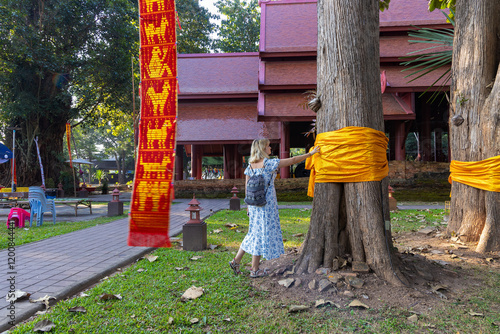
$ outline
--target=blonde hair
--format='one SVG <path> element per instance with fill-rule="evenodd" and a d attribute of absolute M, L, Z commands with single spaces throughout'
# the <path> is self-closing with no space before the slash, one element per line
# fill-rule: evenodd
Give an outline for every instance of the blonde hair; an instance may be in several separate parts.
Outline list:
<path fill-rule="evenodd" d="M 251 154 L 249 159 L 249 163 L 254 163 L 261 160 L 265 158 L 269 158 L 269 156 L 266 152 L 266 149 L 270 142 L 269 139 L 257 139 L 253 141 L 251 148 Z"/>

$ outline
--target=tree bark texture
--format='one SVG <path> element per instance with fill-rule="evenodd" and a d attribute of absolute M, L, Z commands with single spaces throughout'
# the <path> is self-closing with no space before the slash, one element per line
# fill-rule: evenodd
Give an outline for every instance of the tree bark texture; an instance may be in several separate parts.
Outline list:
<path fill-rule="evenodd" d="M 450 133 L 451 155 L 453 160 L 470 162 L 477 161 L 500 155 L 500 4 L 500 0 L 457 1 L 456 10 L 456 23 L 453 54 L 450 117 Z M 454 181 L 452 187 L 451 208 L 448 232 L 458 234 L 463 241 L 478 242 L 477 252 L 500 251 L 500 193 L 477 189 Z M 451 118 L 458 115 L 464 118 L 464 122 L 458 126 L 451 122 Z"/>
<path fill-rule="evenodd" d="M 379 54 L 379 11 L 378 2 L 374 1 L 352 0 L 348 1 L 336 0 L 323 1 L 318 0 L 318 27 L 317 94 L 321 101 L 321 108 L 318 112 L 317 121 L 317 133 L 332 131 L 349 126 L 369 127 L 380 131 L 384 131 L 380 83 Z M 320 266 L 331 267 L 333 258 L 347 254 L 352 254 L 353 260 L 366 262 L 378 276 L 393 284 L 400 285 L 401 281 L 397 276 L 404 280 L 399 271 L 395 273 L 391 264 L 391 255 L 385 239 L 390 237 L 390 231 L 384 232 L 384 222 L 388 212 L 387 181 L 378 182 L 342 183 L 316 183 L 310 227 L 295 272 L 311 272 Z"/>

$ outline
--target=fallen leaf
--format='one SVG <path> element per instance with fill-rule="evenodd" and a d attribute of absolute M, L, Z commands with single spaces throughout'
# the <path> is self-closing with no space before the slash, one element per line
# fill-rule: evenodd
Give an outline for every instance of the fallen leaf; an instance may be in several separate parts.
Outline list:
<path fill-rule="evenodd" d="M 56 326 L 52 321 L 45 319 L 35 324 L 33 331 L 38 332 L 47 332 L 49 331 Z"/>
<path fill-rule="evenodd" d="M 133 314 L 129 317 L 134 318 L 136 317 L 135 314 Z"/>
<path fill-rule="evenodd" d="M 301 233 L 298 233 L 291 236 L 295 237 L 301 237 L 305 234 Z"/>
<path fill-rule="evenodd" d="M 56 300 L 56 298 L 51 296 L 45 295 L 45 296 L 35 300 L 30 300 L 31 303 L 41 302 L 45 304 L 47 310 L 50 306 L 50 300 Z"/>
<path fill-rule="evenodd" d="M 209 247 L 212 251 L 213 250 L 220 246 L 221 245 L 217 245 L 209 244 L 208 248 Z"/>
<path fill-rule="evenodd" d="M 227 227 L 234 228 L 238 226 L 237 224 L 231 223 L 226 223 L 225 226 Z"/>
<path fill-rule="evenodd" d="M 103 294 L 100 296 L 100 300 L 102 301 L 111 300 L 121 300 L 122 298 L 123 297 L 119 294 L 116 295 L 112 294 Z"/>
<path fill-rule="evenodd" d="M 174 268 L 178 271 L 185 270 L 189 270 L 189 267 L 185 266 L 187 267 L 176 267 Z"/>
<path fill-rule="evenodd" d="M 483 317 L 484 315 L 483 313 L 479 313 L 471 311 L 467 312 L 470 314 L 468 315 L 475 316 Z"/>
<path fill-rule="evenodd" d="M 227 322 L 231 322 L 231 319 L 229 318 L 225 318 L 227 319 L 222 319 Z"/>
<path fill-rule="evenodd" d="M 414 314 L 407 318 L 408 321 L 412 323 L 416 323 L 418 320 L 418 316 L 415 314 Z"/>
<path fill-rule="evenodd" d="M 488 262 L 493 262 L 493 258 L 486 258 L 485 260 Z"/>
<path fill-rule="evenodd" d="M 318 308 L 328 306 L 334 306 L 338 308 L 340 308 L 340 305 L 336 304 L 332 301 L 328 300 L 320 299 L 315 301 L 315 307 Z"/>
<path fill-rule="evenodd" d="M 291 305 L 288 312 L 291 313 L 302 311 L 309 309 L 309 307 L 305 305 Z"/>
<path fill-rule="evenodd" d="M 217 229 L 215 230 L 214 230 L 211 232 L 217 234 L 223 232 L 223 230 L 221 229 Z"/>
<path fill-rule="evenodd" d="M 366 308 L 368 309 L 369 307 L 363 303 L 356 299 L 354 300 L 347 306 L 352 307 L 361 307 Z"/>
<path fill-rule="evenodd" d="M 29 298 L 30 294 L 21 290 L 16 290 L 12 293 L 8 293 L 6 296 L 6 301 L 8 302 L 20 300 L 25 298 Z"/>
<path fill-rule="evenodd" d="M 47 313 L 47 310 L 43 311 L 38 311 L 34 314 L 37 315 L 42 315 Z"/>
<path fill-rule="evenodd" d="M 174 320 L 174 318 L 173 317 L 169 317 L 168 322 L 168 324 L 172 324 Z"/>
<path fill-rule="evenodd" d="M 82 292 L 82 294 L 81 292 L 79 296 L 82 297 L 88 297 L 89 295 L 85 293 Z"/>
<path fill-rule="evenodd" d="M 189 323 L 194 324 L 199 322 L 199 319 L 198 318 L 194 318 L 189 321 L 191 322 Z"/>
<path fill-rule="evenodd" d="M 203 258 L 203 256 L 195 256 L 191 258 L 189 259 L 195 261 L 196 261 Z"/>
<path fill-rule="evenodd" d="M 136 271 L 140 273 L 146 271 L 146 269 L 142 268 L 141 268 Z"/>
<path fill-rule="evenodd" d="M 199 287 L 200 288 L 193 286 L 184 292 L 184 293 L 181 297 L 181 301 L 185 301 L 189 300 L 196 299 L 202 296 L 204 291 L 203 288 Z"/>
<path fill-rule="evenodd" d="M 86 313 L 86 309 L 84 307 L 80 306 L 76 306 L 76 307 L 69 308 L 68 310 L 69 312 L 82 313 Z"/>
<path fill-rule="evenodd" d="M 437 284 L 437 285 L 432 286 L 432 290 L 435 291 L 444 290 L 448 290 L 448 286 L 444 285 Z"/>
<path fill-rule="evenodd" d="M 159 257 L 158 256 L 154 256 L 149 254 L 143 257 L 149 261 L 150 262 L 152 262 L 157 261 L 155 260 Z"/>

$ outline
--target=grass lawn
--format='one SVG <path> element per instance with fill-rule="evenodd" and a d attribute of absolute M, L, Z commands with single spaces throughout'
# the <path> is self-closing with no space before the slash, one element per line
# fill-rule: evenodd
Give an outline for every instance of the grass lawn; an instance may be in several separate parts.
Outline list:
<path fill-rule="evenodd" d="M 58 222 L 54 225 L 51 220 L 46 219 L 43 225 L 38 227 L 34 226 L 31 228 L 26 227 L 24 228 L 18 228 L 15 230 L 16 240 L 16 247 L 24 244 L 41 240 L 79 230 L 93 226 L 107 223 L 119 219 L 126 218 L 128 213 L 124 211 L 124 215 L 112 217 L 102 217 L 92 220 L 76 222 Z M 4 249 L 7 248 L 8 242 L 8 233 L 0 233 L 0 249 Z"/>
<path fill-rule="evenodd" d="M 380 309 L 352 309 L 347 306 L 318 308 L 312 307 L 305 312 L 288 313 L 289 306 L 301 302 L 292 299 L 286 303 L 271 299 L 269 293 L 253 287 L 248 276 L 234 276 L 227 263 L 233 257 L 248 229 L 248 220 L 244 211 L 220 211 L 208 219 L 208 243 L 218 247 L 202 252 L 184 252 L 179 246 L 168 249 L 159 249 L 151 254 L 158 257 L 152 261 L 143 259 L 102 282 L 81 296 L 60 302 L 45 314 L 14 329 L 11 333 L 32 333 L 34 325 L 43 319 L 51 320 L 56 326 L 50 333 L 344 333 L 348 332 L 377 333 L 497 333 L 500 316 L 496 311 L 500 302 L 500 276 L 498 272 L 482 267 L 475 268 L 472 274 L 484 280 L 481 288 L 470 291 L 461 300 L 442 304 L 442 307 L 429 309 L 426 314 L 421 314 L 417 323 L 406 321 L 411 314 L 409 309 L 400 309 L 387 306 Z M 293 235 L 307 232 L 311 210 L 307 209 L 287 209 L 280 212 L 285 248 L 299 247 L 305 237 Z M 422 211 L 412 210 L 395 213 L 400 231 L 407 231 L 426 225 L 434 225 L 431 216 L 441 217 L 443 210 Z M 181 297 L 187 289 L 194 286 L 203 289 L 203 296 L 192 300 L 182 301 Z M 103 294 L 120 295 L 121 299 L 101 300 Z M 483 316 L 463 316 L 470 310 L 481 312 Z M 67 310 L 81 306 L 85 312 L 71 312 Z M 242 262 L 250 262 L 250 256 L 246 255 Z"/>

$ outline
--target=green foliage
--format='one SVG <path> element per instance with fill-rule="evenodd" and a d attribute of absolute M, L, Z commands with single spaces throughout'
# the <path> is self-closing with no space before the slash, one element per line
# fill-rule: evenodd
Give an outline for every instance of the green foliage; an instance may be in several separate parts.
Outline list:
<path fill-rule="evenodd" d="M 380 0 L 379 3 L 379 7 L 380 11 L 384 11 L 384 10 L 389 8 L 389 6 L 390 0 Z"/>
<path fill-rule="evenodd" d="M 451 10 L 450 18 L 453 18 L 456 4 L 456 0 L 429 0 L 428 5 L 429 11 L 433 11 L 436 9 L 443 9 L 450 8 Z"/>
<path fill-rule="evenodd" d="M 212 45 L 212 40 L 210 36 L 211 32 L 215 29 L 216 25 L 210 22 L 210 18 L 215 20 L 216 16 L 212 14 L 205 8 L 199 5 L 198 0 L 181 0 L 176 2 L 176 8 L 178 12 L 178 16 L 182 27 L 177 29 L 177 50 L 179 54 L 200 53 L 209 53 Z"/>
<path fill-rule="evenodd" d="M 391 212 L 391 228 L 394 233 L 407 232 L 415 232 L 426 227 L 433 226 L 437 227 L 448 224 L 444 221 L 444 217 L 447 213 L 442 209 L 424 209 L 420 210 L 397 210 Z"/>
<path fill-rule="evenodd" d="M 225 52 L 254 52 L 258 51 L 260 32 L 260 8 L 257 0 L 251 0 L 247 2 L 238 0 L 219 0 L 215 5 L 221 13 L 227 16 L 227 19 L 222 20 L 220 30 L 218 35 L 219 39 L 214 42 L 215 49 Z"/>

